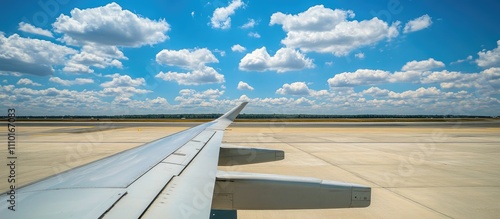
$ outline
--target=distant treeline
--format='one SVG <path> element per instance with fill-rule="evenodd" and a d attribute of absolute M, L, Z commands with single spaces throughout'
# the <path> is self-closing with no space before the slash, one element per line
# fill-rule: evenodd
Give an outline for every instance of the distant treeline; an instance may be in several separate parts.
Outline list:
<path fill-rule="evenodd" d="M 378 118 L 497 118 L 490 116 L 482 116 L 460 115 L 374 115 L 370 114 L 352 115 L 324 115 L 302 114 L 240 114 L 237 119 L 334 119 L 351 118 L 355 119 Z M 98 119 L 214 119 L 219 117 L 223 114 L 151 114 L 147 115 L 126 115 L 104 116 L 28 116 L 18 116 L 17 119 L 91 119 L 89 120 Z"/>

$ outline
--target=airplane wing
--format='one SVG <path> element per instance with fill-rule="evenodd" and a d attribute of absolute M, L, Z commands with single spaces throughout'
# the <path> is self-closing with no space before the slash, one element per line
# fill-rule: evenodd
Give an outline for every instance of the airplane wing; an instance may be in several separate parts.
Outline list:
<path fill-rule="evenodd" d="M 180 218 L 209 218 L 211 209 L 231 210 L 246 209 L 287 209 L 365 207 L 370 204 L 370 188 L 358 185 L 326 181 L 310 178 L 218 171 L 216 166 L 238 165 L 273 161 L 283 159 L 285 152 L 277 150 L 242 147 L 222 144 L 223 132 L 234 120 L 247 103 L 245 102 L 229 111 L 218 119 L 87 164 L 41 180 L 18 189 L 13 189 L 0 196 L 0 215 L 4 218 Z"/>

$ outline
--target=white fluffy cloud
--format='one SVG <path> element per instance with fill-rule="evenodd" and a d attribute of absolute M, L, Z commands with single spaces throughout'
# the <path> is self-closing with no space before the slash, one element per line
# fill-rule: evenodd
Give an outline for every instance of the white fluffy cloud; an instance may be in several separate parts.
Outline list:
<path fill-rule="evenodd" d="M 379 70 L 359 69 L 354 72 L 344 72 L 336 75 L 332 78 L 328 79 L 328 84 L 332 87 L 348 87 L 360 85 L 370 85 L 383 83 L 387 82 L 391 72 Z"/>
<path fill-rule="evenodd" d="M 276 92 L 277 94 L 288 95 L 309 95 L 310 93 L 310 91 L 308 87 L 305 82 L 296 82 L 289 84 L 284 84 L 281 89 L 280 87 Z"/>
<path fill-rule="evenodd" d="M 237 9 L 245 5 L 241 0 L 234 0 L 226 7 L 224 7 L 216 8 L 213 13 L 211 20 L 211 24 L 213 28 L 220 29 L 227 29 L 231 27 L 231 20 L 230 16 L 234 14 Z"/>
<path fill-rule="evenodd" d="M 395 37 L 399 34 L 398 28 L 399 22 L 390 25 L 383 21 L 377 18 L 372 18 L 371 20 L 355 21 L 350 21 L 347 19 L 353 19 L 355 15 L 352 11 L 346 11 L 338 9 L 333 10 L 320 5 L 310 7 L 307 11 L 294 15 L 287 15 L 280 12 L 275 13 L 271 16 L 270 25 L 281 24 L 285 32 L 287 32 L 287 37 L 281 42 L 288 47 L 299 48 L 303 51 L 308 52 L 312 51 L 322 53 L 331 53 L 337 56 L 344 56 L 353 50 L 365 46 L 374 44 L 385 39 L 389 40 Z"/>
<path fill-rule="evenodd" d="M 405 32 L 403 33 L 408 33 L 418 31 L 427 28 L 432 24 L 432 20 L 430 16 L 426 14 L 422 16 L 408 22 L 405 26 L 403 31 Z"/>
<path fill-rule="evenodd" d="M 246 51 L 246 48 L 238 44 L 234 45 L 231 47 L 231 49 L 234 53 L 235 52 L 242 52 Z"/>
<path fill-rule="evenodd" d="M 431 87 L 427 88 L 422 87 L 415 90 L 410 90 L 399 93 L 393 92 L 389 92 L 389 97 L 391 98 L 406 99 L 412 99 L 429 98 L 433 98 L 440 97 L 444 94 L 440 90 L 435 87 Z"/>
<path fill-rule="evenodd" d="M 411 61 L 405 64 L 402 68 L 403 71 L 392 73 L 388 71 L 367 69 L 359 69 L 354 72 L 344 72 L 337 74 L 332 78 L 328 79 L 328 83 L 331 88 L 340 87 L 352 87 L 360 85 L 371 85 L 387 83 L 398 83 L 405 82 L 427 84 L 448 82 L 452 80 L 450 77 L 466 77 L 466 74 L 457 73 L 457 72 L 452 73 L 445 71 L 447 70 L 431 72 L 432 69 L 444 67 L 444 63 L 430 58 L 431 59 L 420 61 Z"/>
<path fill-rule="evenodd" d="M 204 67 L 208 63 L 218 63 L 218 61 L 211 51 L 206 48 L 190 50 L 185 49 L 177 50 L 167 50 L 165 49 L 161 51 L 156 55 L 156 59 L 157 63 L 165 65 L 174 66 L 178 66 L 187 69 L 198 69 Z"/>
<path fill-rule="evenodd" d="M 498 94 L 498 90 L 500 89 L 500 68 L 490 68 L 478 73 L 466 73 L 443 70 L 444 71 L 419 71 L 397 72 L 392 74 L 386 71 L 376 70 L 362 69 L 355 72 L 346 72 L 338 74 L 328 80 L 329 85 L 332 89 L 336 88 L 349 87 L 390 83 L 412 83 L 433 85 L 434 84 L 439 85 L 441 89 L 470 89 L 475 90 L 478 94 L 486 96 Z M 377 88 L 370 88 L 362 93 L 377 96 L 383 94 L 388 94 L 388 90 L 381 90 Z"/>
<path fill-rule="evenodd" d="M 253 19 L 249 19 L 248 22 L 241 26 L 241 28 L 246 29 L 252 28 L 256 25 L 256 21 Z"/>
<path fill-rule="evenodd" d="M 121 68 L 123 67 L 122 62 L 117 59 L 129 59 L 115 46 L 106 46 L 84 45 L 81 50 L 80 53 L 73 55 L 66 65 L 63 70 L 67 72 L 84 73 L 92 73 L 95 71 L 89 67 L 103 68 L 110 67 Z"/>
<path fill-rule="evenodd" d="M 114 96 L 116 100 L 117 99 L 121 99 L 121 100 L 125 99 L 129 100 L 128 99 L 135 94 L 144 94 L 152 92 L 153 91 L 131 87 L 105 87 L 101 92 L 103 95 Z"/>
<path fill-rule="evenodd" d="M 492 98 L 497 95 L 500 88 L 500 68 L 493 67 L 482 71 L 478 73 L 470 73 L 444 70 L 438 71 L 430 71 L 432 68 L 445 66 L 444 64 L 433 59 L 428 60 L 408 62 L 403 69 L 408 71 L 395 72 L 393 73 L 387 71 L 366 69 L 359 69 L 354 72 L 345 72 L 337 74 L 328 80 L 331 90 L 346 89 L 352 89 L 356 86 L 360 86 L 395 83 L 408 83 L 437 86 L 445 90 L 453 89 L 454 90 L 461 89 L 459 96 L 465 94 L 462 92 L 471 92 L 481 97 Z M 434 92 L 435 90 L 424 87 L 420 90 L 413 92 L 402 93 L 397 95 L 386 90 L 373 87 L 360 93 L 375 96 L 381 96 L 388 95 L 392 97 L 405 98 L 413 95 L 421 95 L 424 91 L 428 94 Z M 445 92 L 448 96 L 458 95 L 456 91 L 455 93 Z"/>
<path fill-rule="evenodd" d="M 101 84 L 101 86 L 104 89 L 98 93 L 107 96 L 114 96 L 113 104 L 129 104 L 134 101 L 130 98 L 137 94 L 144 94 L 151 93 L 151 90 L 136 88 L 145 84 L 145 78 L 139 78 L 133 79 L 128 75 L 112 74 L 114 75 L 106 76 L 112 78 L 112 80 Z"/>
<path fill-rule="evenodd" d="M 403 71 L 425 71 L 437 68 L 441 68 L 446 66 L 445 65 L 443 62 L 434 60 L 433 58 L 430 58 L 427 60 L 418 61 L 414 60 L 405 64 L 402 68 Z"/>
<path fill-rule="evenodd" d="M 356 58 L 363 59 L 365 58 L 365 54 L 361 52 L 359 53 L 357 53 L 354 55 Z"/>
<path fill-rule="evenodd" d="M 324 96 L 330 94 L 325 90 L 323 90 L 317 91 L 309 88 L 305 82 L 295 82 L 290 84 L 286 83 L 280 88 L 276 90 L 276 94 L 287 95 L 309 96 Z"/>
<path fill-rule="evenodd" d="M 276 71 L 280 73 L 290 71 L 301 70 L 307 68 L 314 68 L 313 60 L 305 57 L 305 55 L 293 49 L 289 48 L 282 48 L 277 51 L 275 55 L 271 57 L 267 51 L 266 47 L 262 47 L 262 48 L 254 50 L 253 52 L 247 54 L 240 60 L 239 67 L 240 70 L 249 71 Z"/>
<path fill-rule="evenodd" d="M 498 40 L 497 43 L 497 48 L 494 49 L 489 51 L 484 50 L 479 52 L 478 53 L 479 57 L 476 61 L 477 65 L 481 67 L 500 67 L 500 40 Z"/>
<path fill-rule="evenodd" d="M 58 45 L 48 41 L 21 37 L 15 33 L 7 38 L 0 31 L 0 71 L 15 72 L 36 75 L 42 76 L 45 75 L 51 75 L 55 71 L 53 67 L 55 65 L 62 65 L 67 60 L 67 56 L 76 53 L 77 51 L 68 47 Z"/>
<path fill-rule="evenodd" d="M 179 91 L 179 96 L 175 97 L 175 101 L 179 101 L 181 106 L 187 105 L 210 106 L 216 106 L 218 103 L 217 99 L 218 99 L 223 95 L 225 91 L 216 89 L 210 89 L 200 92 L 197 91 L 192 89 L 184 89 Z"/>
<path fill-rule="evenodd" d="M 53 38 L 53 34 L 50 31 L 42 29 L 43 28 L 38 28 L 30 24 L 24 22 L 20 22 L 19 25 L 19 30 L 25 32 L 39 35 L 44 36 L 51 38 Z"/>
<path fill-rule="evenodd" d="M 16 83 L 19 85 L 28 85 L 37 86 L 41 86 L 41 84 L 34 82 L 31 80 L 27 78 L 22 78 Z"/>
<path fill-rule="evenodd" d="M 360 98 L 356 101 L 359 104 L 377 111 L 382 110 L 388 110 L 393 111 L 398 108 L 400 113 L 411 114 L 430 114 L 437 111 L 443 114 L 464 114 L 463 110 L 468 108 L 471 109 L 475 107 L 467 106 L 473 102 L 490 101 L 485 99 L 481 100 L 475 99 L 471 94 L 466 91 L 450 92 L 445 92 L 435 87 L 421 87 L 415 90 L 408 90 L 401 92 L 396 92 L 385 89 L 381 89 L 377 87 L 372 87 L 359 93 L 364 97 Z"/>
<path fill-rule="evenodd" d="M 10 99 L 6 101 L 8 105 L 19 106 L 15 108 L 22 108 L 24 113 L 27 115 L 66 115 L 69 113 L 80 114 L 86 111 L 90 108 L 94 109 L 93 105 L 98 106 L 102 105 L 102 101 L 98 97 L 97 92 L 91 91 L 77 91 L 65 89 L 61 90 L 54 88 L 50 88 L 38 90 L 29 88 L 22 87 L 20 88 L 13 88 L 7 91 Z M 0 90 L 4 90 L 1 87 Z"/>
<path fill-rule="evenodd" d="M 385 89 L 381 89 L 377 87 L 370 87 L 370 88 L 361 92 L 364 95 L 370 95 L 376 97 L 382 97 L 387 96 L 390 92 L 389 90 Z"/>
<path fill-rule="evenodd" d="M 461 89 L 467 89 L 474 88 L 481 93 L 488 95 L 497 93 L 500 89 L 500 68 L 490 68 L 477 73 L 465 73 L 444 71 L 440 72 L 434 72 L 426 76 L 422 81 L 429 83 L 440 83 L 441 88 L 448 89 L 454 88 Z"/>
<path fill-rule="evenodd" d="M 242 81 L 241 80 L 238 84 L 237 89 L 240 90 L 254 90 L 254 88 L 247 83 Z"/>
<path fill-rule="evenodd" d="M 170 28 L 168 23 L 164 20 L 155 21 L 137 15 L 130 11 L 121 9 L 121 6 L 114 2 L 101 7 L 86 9 L 80 9 L 76 8 L 70 11 L 70 16 L 61 14 L 53 25 L 55 32 L 64 34 L 63 38 L 67 43 L 81 45 L 89 43 L 94 43 L 103 45 L 116 46 L 139 47 L 145 45 L 151 45 L 165 41 L 169 37 L 165 34 Z"/>
<path fill-rule="evenodd" d="M 256 38 L 261 38 L 261 35 L 259 33 L 255 32 L 249 32 L 248 35 L 249 37 Z"/>
<path fill-rule="evenodd" d="M 66 89 L 49 88 L 40 90 L 22 87 L 18 89 L 12 85 L 4 86 L 0 86 L 0 93 L 6 93 L 7 98 L 3 98 L 0 94 L 0 98 L 4 104 L 14 106 L 22 110 L 24 115 L 88 115 L 92 116 L 99 115 L 141 114 L 161 113 L 165 113 L 166 108 L 171 108 L 166 99 L 162 97 L 150 98 L 131 98 L 137 94 L 142 95 L 150 93 L 151 91 L 129 87 L 105 88 L 99 91 L 85 90 L 81 91 Z M 115 97 L 112 101 L 106 100 L 110 97 Z"/>
<path fill-rule="evenodd" d="M 175 50 L 161 50 L 156 56 L 156 61 L 160 64 L 171 66 L 177 66 L 189 70 L 193 70 L 190 72 L 182 73 L 169 71 L 165 73 L 163 72 L 158 73 L 155 77 L 168 81 L 175 81 L 179 84 L 184 85 L 198 85 L 210 83 L 221 83 L 225 82 L 224 75 L 217 72 L 214 68 L 206 66 L 207 63 L 218 63 L 217 58 L 213 55 L 211 51 L 205 48 L 192 50 L 183 49 L 177 51 Z"/>
<path fill-rule="evenodd" d="M 101 84 L 102 87 L 107 88 L 126 87 L 135 87 L 143 85 L 145 85 L 145 79 L 143 78 L 139 78 L 133 79 L 128 75 L 112 74 L 114 75 L 107 76 L 112 78 L 112 80 Z"/>
<path fill-rule="evenodd" d="M 224 76 L 211 67 L 204 66 L 204 67 L 186 73 L 170 72 L 170 71 L 166 73 L 162 72 L 158 73 L 155 77 L 167 81 L 175 81 L 181 85 L 197 85 L 213 83 L 221 83 L 225 82 Z"/>
<path fill-rule="evenodd" d="M 65 80 L 58 77 L 52 77 L 48 80 L 51 82 L 52 82 L 63 85 L 64 86 L 81 85 L 86 84 L 90 84 L 94 83 L 94 80 L 89 78 L 77 78 L 73 80 Z"/>

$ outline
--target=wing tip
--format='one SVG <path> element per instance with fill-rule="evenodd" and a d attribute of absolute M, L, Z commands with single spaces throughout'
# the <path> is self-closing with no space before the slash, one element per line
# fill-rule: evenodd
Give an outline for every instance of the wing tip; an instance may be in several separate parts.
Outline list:
<path fill-rule="evenodd" d="M 229 111 L 227 113 L 220 117 L 220 119 L 223 118 L 233 121 L 235 120 L 235 119 L 243 109 L 249 102 L 245 101 L 246 102 L 242 102 L 241 104 Z"/>

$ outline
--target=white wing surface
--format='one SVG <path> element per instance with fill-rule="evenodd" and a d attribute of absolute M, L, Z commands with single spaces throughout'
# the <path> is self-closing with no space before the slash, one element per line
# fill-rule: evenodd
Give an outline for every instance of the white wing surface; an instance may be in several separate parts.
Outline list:
<path fill-rule="evenodd" d="M 93 162 L 44 179 L 16 190 L 15 199 L 16 211 L 9 210 L 9 194 L 1 194 L 0 199 L 0 214 L 1 218 L 126 218 L 173 218 L 178 219 L 189 218 L 209 218 L 211 209 L 231 210 L 246 209 L 284 209 L 366 207 L 370 202 L 370 188 L 351 184 L 328 182 L 316 179 L 245 173 L 227 173 L 217 171 L 217 165 L 234 165 L 274 161 L 284 159 L 284 151 L 221 145 L 224 131 L 234 120 L 247 103 L 245 102 L 215 120 Z M 304 196 L 312 201 L 304 200 Z M 268 201 L 262 201 L 266 196 Z"/>

